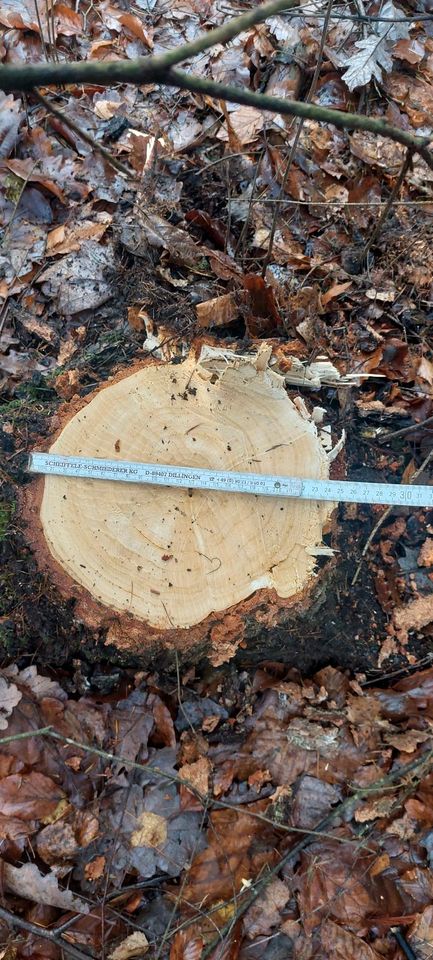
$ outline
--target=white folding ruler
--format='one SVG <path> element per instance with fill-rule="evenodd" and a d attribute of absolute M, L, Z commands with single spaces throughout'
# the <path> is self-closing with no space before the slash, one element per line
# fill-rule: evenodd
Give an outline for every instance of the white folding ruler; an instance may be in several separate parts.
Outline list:
<path fill-rule="evenodd" d="M 151 485 L 204 490 L 212 490 L 287 498 L 296 498 L 319 501 L 348 502 L 419 507 L 433 507 L 433 486 L 391 483 L 314 479 L 189 467 L 135 462 L 34 452 L 30 454 L 28 468 L 29 472 L 57 476 L 128 482 Z"/>

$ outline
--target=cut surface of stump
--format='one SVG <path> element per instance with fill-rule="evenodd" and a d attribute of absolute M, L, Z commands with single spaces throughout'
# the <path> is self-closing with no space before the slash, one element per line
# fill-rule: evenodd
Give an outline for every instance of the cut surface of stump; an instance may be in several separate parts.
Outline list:
<path fill-rule="evenodd" d="M 112 625 L 114 634 L 141 627 L 141 638 L 154 637 L 182 646 L 205 636 L 210 625 L 226 623 L 226 639 L 241 620 L 241 604 L 253 595 L 286 605 L 303 596 L 314 581 L 316 558 L 333 504 L 231 493 L 156 487 L 109 481 L 48 476 L 38 481 L 40 497 L 33 497 L 29 525 L 40 524 L 36 547 L 62 591 L 79 598 L 82 618 Z M 203 347 L 199 358 L 193 350 L 181 364 L 148 361 L 100 389 L 77 412 L 75 406 L 49 449 L 52 453 L 259 473 L 327 479 L 330 460 L 316 426 L 302 402 L 289 399 L 282 377 L 256 356 L 244 357 Z"/>

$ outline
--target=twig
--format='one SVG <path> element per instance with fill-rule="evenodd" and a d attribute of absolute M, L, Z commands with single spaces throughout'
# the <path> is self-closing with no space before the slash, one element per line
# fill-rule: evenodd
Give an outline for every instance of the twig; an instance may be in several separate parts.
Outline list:
<path fill-rule="evenodd" d="M 5 739 L 14 740 L 24 736 L 32 736 L 40 733 L 83 750 L 88 753 L 96 755 L 111 762 L 138 770 L 147 774 L 152 773 L 158 778 L 184 786 L 197 798 L 202 805 L 208 808 L 236 810 L 241 811 L 241 805 L 233 802 L 220 800 L 202 793 L 189 781 L 175 774 L 168 773 L 150 764 L 140 763 L 72 739 L 58 733 L 50 727 L 31 733 Z M 256 811 L 251 811 L 243 807 L 241 812 L 252 818 L 277 828 L 280 832 L 291 833 L 304 833 L 303 829 L 284 824 Z M 0 745 L 6 741 L 0 740 Z"/>
<path fill-rule="evenodd" d="M 332 124 L 339 129 L 364 130 L 378 135 L 387 137 L 412 149 L 420 155 L 431 169 L 433 169 L 433 156 L 428 149 L 431 139 L 427 137 L 417 137 L 404 130 L 389 126 L 380 119 L 364 115 L 347 113 L 310 103 L 280 98 L 257 93 L 207 79 L 175 69 L 169 71 L 168 76 L 158 79 L 161 83 L 209 95 L 213 97 L 271 112 L 289 116 L 296 116 Z M 2 80 L 2 70 L 0 66 L 0 87 Z"/>
<path fill-rule="evenodd" d="M 41 45 L 45 56 L 46 61 L 49 62 L 50 58 L 44 35 L 42 22 L 41 21 L 39 9 L 38 4 L 38 0 L 34 0 L 35 12 L 40 34 Z"/>
<path fill-rule="evenodd" d="M 355 585 L 358 579 L 364 558 L 374 538 L 379 530 L 387 519 L 394 508 L 392 504 L 386 508 L 373 528 L 365 544 L 355 573 L 351 583 L 351 587 Z M 429 463 L 433 457 L 433 450 L 431 450 L 420 466 L 412 475 L 408 481 L 408 484 L 413 484 Z"/>
<path fill-rule="evenodd" d="M 392 439 L 404 436 L 410 433 L 415 432 L 430 424 L 433 424 L 433 416 L 430 416 L 423 421 L 415 424 L 412 424 L 404 428 L 386 434 L 386 435 L 377 438 L 377 443 L 383 444 L 387 442 Z"/>
<path fill-rule="evenodd" d="M 376 242 L 383 225 L 389 214 L 395 199 L 404 181 L 407 171 L 411 167 L 413 158 L 413 151 L 409 148 L 407 152 L 398 177 L 370 237 L 369 238 L 359 258 L 365 260 L 374 243 Z"/>
<path fill-rule="evenodd" d="M 41 84 L 92 83 L 105 85 L 125 82 L 139 84 L 150 81 L 208 95 L 212 97 L 288 116 L 296 116 L 334 125 L 339 129 L 364 130 L 402 144 L 419 154 L 428 166 L 433 170 L 433 154 L 429 152 L 430 137 L 418 137 L 406 131 L 392 126 L 380 119 L 368 116 L 342 112 L 314 104 L 283 99 L 216 82 L 178 70 L 169 69 L 170 58 L 176 63 L 185 58 L 193 47 L 195 53 L 210 46 L 209 37 L 213 35 L 212 43 L 218 42 L 216 36 L 219 31 L 232 26 L 228 24 L 205 35 L 204 41 L 200 45 L 200 39 L 163 55 L 128 61 L 111 61 L 107 63 L 94 61 L 28 64 L 22 67 L 14 65 L 0 65 L 0 88 L 7 92 L 33 90 Z M 293 0 L 286 0 L 285 6 L 293 6 Z M 269 4 L 269 8 L 281 8 L 279 4 Z M 262 7 L 260 19 L 266 18 Z M 239 22 L 241 17 L 232 22 Z"/>
<path fill-rule="evenodd" d="M 0 906 L 0 918 L 12 927 L 16 927 L 30 933 L 34 936 L 48 940 L 55 944 L 66 953 L 76 960 L 90 960 L 90 955 L 83 952 L 67 942 L 60 938 L 56 930 L 51 930 L 25 920 L 17 916 L 4 908 Z"/>
<path fill-rule="evenodd" d="M 103 146 L 92 137 L 70 118 L 56 107 L 35 88 L 32 92 L 34 96 L 45 108 L 50 113 L 76 134 L 79 138 L 85 142 L 95 151 L 100 153 L 109 164 L 129 179 L 135 179 L 135 175 Z"/>
<path fill-rule="evenodd" d="M 272 2 L 258 6 L 212 30 L 202 34 L 195 40 L 174 48 L 161 55 L 144 57 L 129 61 L 129 72 L 130 82 L 140 84 L 148 80 L 157 80 L 172 67 L 201 53 L 215 45 L 227 43 L 252 26 L 261 22 L 283 10 L 288 10 L 298 5 L 299 0 L 272 0 Z M 9 93 L 14 89 L 29 90 L 39 85 L 94 82 L 94 67 L 99 65 L 88 61 L 48 64 L 26 64 L 24 70 L 2 66 L 0 70 L 0 88 Z M 107 64 L 108 68 L 103 71 L 105 78 L 102 83 L 124 82 L 126 61 L 112 62 Z M 7 89 L 3 86 L 5 81 L 10 84 Z M 49 66 L 48 73 L 42 70 Z M 83 78 L 83 67 L 86 74 Z"/>
<path fill-rule="evenodd" d="M 306 99 L 306 103 L 311 103 L 317 88 L 323 61 L 323 55 L 331 16 L 333 0 L 328 0 L 315 69 L 310 87 Z M 305 118 L 300 118 L 286 164 L 283 176 L 280 185 L 278 199 L 281 199 L 284 194 L 289 174 L 305 122 Z M 276 205 L 273 212 L 267 250 L 262 269 L 262 277 L 264 278 L 272 256 L 275 234 L 280 213 L 279 205 Z"/>
<path fill-rule="evenodd" d="M 48 727 L 40 728 L 34 730 L 13 735 L 1 738 L 0 741 L 0 746 L 8 743 L 30 738 L 36 736 L 44 735 L 49 734 L 52 728 L 49 725 Z"/>
<path fill-rule="evenodd" d="M 401 768 L 394 771 L 367 787 L 358 790 L 344 800 L 329 814 L 319 822 L 314 829 L 320 831 L 330 826 L 333 822 L 357 807 L 360 801 L 373 794 L 380 793 L 393 786 L 403 785 L 407 777 L 423 766 L 427 768 L 433 764 L 433 749 L 429 751 Z M 312 841 L 312 836 L 308 832 L 305 837 L 293 846 L 253 887 L 236 913 L 221 931 L 219 937 L 214 939 L 206 948 L 200 960 L 205 960 L 210 957 L 220 942 L 221 934 L 225 937 L 230 933 L 233 927 L 255 901 L 262 892 L 287 863 L 299 855 Z"/>

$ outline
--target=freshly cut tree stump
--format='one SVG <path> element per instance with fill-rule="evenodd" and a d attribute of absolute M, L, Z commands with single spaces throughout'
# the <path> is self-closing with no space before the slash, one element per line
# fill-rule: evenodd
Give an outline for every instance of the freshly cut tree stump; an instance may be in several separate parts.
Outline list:
<path fill-rule="evenodd" d="M 207 650 L 214 664 L 228 659 L 245 637 L 249 617 L 259 619 L 265 628 L 276 624 L 296 603 L 308 604 L 317 581 L 316 558 L 322 551 L 322 538 L 334 505 L 219 492 L 196 491 L 74 478 L 47 477 L 31 482 L 26 507 L 29 534 L 39 562 L 49 570 L 53 581 L 67 598 L 76 597 L 76 617 L 93 626 L 108 628 L 108 641 L 136 652 L 151 653 L 164 646 Z M 60 429 L 47 446 L 54 453 L 327 479 L 331 460 L 318 428 L 301 398 L 289 399 L 283 377 L 269 367 L 270 348 L 244 357 L 201 340 L 182 363 L 148 360 L 123 372 L 84 401 L 70 403 L 62 413 Z"/>

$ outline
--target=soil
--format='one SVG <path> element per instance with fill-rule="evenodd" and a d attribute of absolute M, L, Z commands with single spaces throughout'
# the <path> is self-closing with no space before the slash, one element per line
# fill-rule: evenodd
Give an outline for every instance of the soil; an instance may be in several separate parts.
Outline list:
<path fill-rule="evenodd" d="M 5 662 L 35 663 L 42 668 L 73 668 L 80 684 L 106 691 L 117 684 L 122 669 L 149 665 L 107 643 L 103 632 L 97 635 L 74 619 L 73 603 L 67 604 L 39 570 L 26 541 L 25 527 L 16 507 L 23 487 L 30 481 L 26 471 L 26 454 L 48 431 L 49 422 L 62 402 L 54 388 L 55 375 L 34 374 L 0 404 L 0 417 L 13 425 L 13 432 L 0 434 L 0 474 L 5 482 L 0 494 L 0 655 Z M 261 637 L 260 624 L 248 624 L 247 646 L 237 652 L 234 667 L 247 668 L 265 660 L 284 660 L 287 668 L 295 667 L 308 676 L 326 664 L 361 673 L 372 679 L 407 669 L 407 662 L 427 663 L 431 656 L 432 627 L 410 637 L 404 653 L 391 655 L 386 661 L 386 670 L 378 668 L 378 658 L 392 606 L 392 592 L 387 614 L 376 596 L 377 569 L 370 556 L 363 561 L 356 584 L 352 585 L 363 547 L 382 509 L 361 505 L 352 510 L 340 504 L 338 516 L 340 554 L 331 575 L 325 579 L 313 608 L 291 619 L 284 628 L 275 628 Z M 116 251 L 115 297 L 90 316 L 82 318 L 87 332 L 78 352 L 61 369 L 78 371 L 78 393 L 84 397 L 116 371 L 143 357 L 143 333 L 134 331 L 127 320 L 128 305 L 142 302 L 152 319 L 188 342 L 194 331 L 197 316 L 190 297 L 164 280 L 155 268 L 160 255 L 149 247 L 145 256 L 135 256 L 118 241 Z M 386 464 L 379 470 L 383 450 L 360 421 L 350 399 L 342 404 L 337 388 L 327 387 L 313 393 L 314 404 L 325 407 L 336 438 L 346 431 L 345 455 L 347 475 L 354 480 L 390 480 Z M 224 182 L 214 170 L 211 177 L 192 174 L 184 179 L 184 212 L 203 205 L 203 196 L 211 216 L 218 217 L 225 207 Z M 423 544 L 430 515 L 411 515 L 396 550 L 403 555 Z M 240 320 L 214 330 L 213 334 L 242 348 L 249 346 L 244 322 Z M 393 442 L 397 479 L 407 461 L 408 440 L 404 437 Z M 169 677 L 175 669 L 174 655 L 167 651 L 152 659 L 153 667 Z M 330 325 L 325 334 L 329 344 L 345 358 L 350 347 Z M 392 385 L 386 380 L 375 384 L 375 398 L 384 397 Z M 23 345 L 31 351 L 35 344 L 31 334 L 23 332 Z M 118 218 L 118 224 L 133 203 L 124 200 Z M 402 508 L 395 508 L 389 521 L 407 513 Z M 404 419 L 393 423 L 394 428 L 407 425 Z M 163 211 L 174 224 L 179 217 Z M 419 458 L 426 454 L 422 447 L 416 450 Z"/>
<path fill-rule="evenodd" d="M 65 602 L 38 569 L 27 543 L 24 526 L 15 508 L 22 487 L 30 481 L 26 473 L 26 453 L 47 433 L 49 422 L 61 402 L 55 392 L 38 373 L 16 391 L 14 399 L 0 406 L 1 416 L 14 423 L 14 437 L 3 433 L 2 470 L 5 480 L 0 499 L 0 649 L 4 661 L 16 660 L 20 665 L 35 662 L 41 669 L 62 667 L 85 679 L 82 683 L 106 691 L 117 683 L 122 668 L 146 666 L 136 656 L 126 655 L 74 620 L 73 604 Z M 328 663 L 373 678 L 384 674 L 377 666 L 378 652 L 386 634 L 387 618 L 376 598 L 374 566 L 367 560 L 362 563 L 360 575 L 354 587 L 351 583 L 359 562 L 361 550 L 378 518 L 377 508 L 361 505 L 354 512 L 340 504 L 338 517 L 340 554 L 333 572 L 326 578 L 312 609 L 290 619 L 287 627 L 267 631 L 265 640 L 261 636 L 259 624 L 248 624 L 247 647 L 238 651 L 234 663 L 241 668 L 249 668 L 261 661 L 283 660 L 288 668 L 295 667 L 307 676 Z M 166 324 L 179 304 L 177 293 L 155 286 L 150 262 L 143 271 L 143 263 L 130 258 L 128 263 L 121 262 L 117 278 L 118 300 L 91 324 L 91 335 L 72 366 L 80 372 L 80 394 L 85 395 L 117 369 L 142 356 L 142 335 L 135 333 L 126 322 L 127 305 L 147 292 L 158 318 Z M 315 404 L 326 406 L 337 437 L 344 427 L 348 436 L 345 453 L 348 476 L 355 480 L 387 480 L 377 469 L 379 447 L 358 433 L 350 407 L 342 417 L 336 389 L 327 388 L 313 395 Z M 399 551 L 413 550 L 425 540 L 425 529 L 414 514 L 399 545 Z M 407 652 L 422 662 L 430 657 L 431 635 L 430 631 L 410 638 Z M 167 651 L 151 662 L 160 673 L 170 675 L 176 666 L 173 654 Z M 387 660 L 387 674 L 408 666 L 406 656 L 393 656 Z M 183 311 L 184 333 L 188 333 L 189 319 Z M 391 520 L 405 511 L 396 507 Z M 179 326 L 173 325 L 173 335 L 180 333 Z M 247 342 L 239 337 L 238 344 L 242 347 Z"/>

